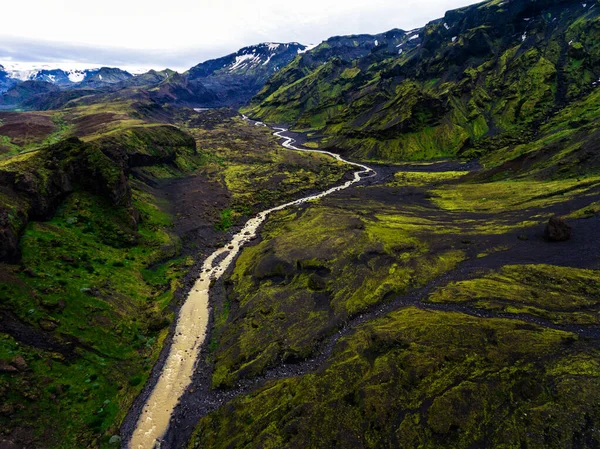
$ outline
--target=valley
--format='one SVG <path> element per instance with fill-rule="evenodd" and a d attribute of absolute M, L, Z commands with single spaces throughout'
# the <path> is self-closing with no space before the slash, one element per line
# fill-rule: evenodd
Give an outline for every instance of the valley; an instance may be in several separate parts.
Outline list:
<path fill-rule="evenodd" d="M 549 448 L 592 449 L 600 447 L 600 128 L 599 51 L 600 11 L 598 4 L 559 0 L 490 0 L 451 11 L 418 29 L 331 37 L 316 45 L 264 42 L 198 64 L 181 74 L 168 69 L 132 75 L 120 69 L 35 71 L 18 81 L 0 66 L 0 422 L 0 448 L 378 448 Z"/>

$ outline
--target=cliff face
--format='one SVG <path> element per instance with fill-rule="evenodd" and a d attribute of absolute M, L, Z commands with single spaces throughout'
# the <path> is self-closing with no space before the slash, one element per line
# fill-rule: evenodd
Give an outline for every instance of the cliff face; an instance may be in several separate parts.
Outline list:
<path fill-rule="evenodd" d="M 83 190 L 98 194 L 107 199 L 115 206 L 125 208 L 128 212 L 131 226 L 135 227 L 139 214 L 132 204 L 131 191 L 128 176 L 132 168 L 173 162 L 181 148 L 195 149 L 195 139 L 176 128 L 171 126 L 131 128 L 101 139 L 87 143 L 75 138 L 71 138 L 39 151 L 25 154 L 9 160 L 0 166 L 0 260 L 13 260 L 19 256 L 18 241 L 20 235 L 29 220 L 46 220 L 52 217 L 61 201 L 73 191 Z"/>

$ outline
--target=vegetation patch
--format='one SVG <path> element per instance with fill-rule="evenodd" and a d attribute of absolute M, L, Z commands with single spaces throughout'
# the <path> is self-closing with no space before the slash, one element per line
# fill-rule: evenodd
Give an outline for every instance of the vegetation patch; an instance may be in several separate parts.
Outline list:
<path fill-rule="evenodd" d="M 484 319 L 456 313 L 425 311 L 408 307 L 362 326 L 353 334 L 338 342 L 327 364 L 312 374 L 270 382 L 254 393 L 237 398 L 199 422 L 189 447 L 234 448 L 258 444 L 264 447 L 388 447 L 465 448 L 481 445 L 541 448 L 577 447 L 572 441 L 588 441 L 591 448 L 600 442 L 590 423 L 600 420 L 598 380 L 600 373 L 597 350 L 570 333 L 546 329 L 518 321 L 498 319 Z"/>

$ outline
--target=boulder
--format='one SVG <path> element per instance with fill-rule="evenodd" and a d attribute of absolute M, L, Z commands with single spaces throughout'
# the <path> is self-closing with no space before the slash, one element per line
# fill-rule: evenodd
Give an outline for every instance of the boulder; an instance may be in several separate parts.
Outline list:
<path fill-rule="evenodd" d="M 570 239 L 571 235 L 571 228 L 564 220 L 557 216 L 550 217 L 550 219 L 545 229 L 544 235 L 547 241 L 556 242 L 566 241 Z"/>
<path fill-rule="evenodd" d="M 292 264 L 271 254 L 263 257 L 258 263 L 254 270 L 253 276 L 260 280 L 268 278 L 278 277 L 282 277 L 284 278 L 293 276 L 295 274 L 295 270 Z"/>
<path fill-rule="evenodd" d="M 45 319 L 43 318 L 38 321 L 40 327 L 45 331 L 51 331 L 55 330 L 58 326 L 57 322 L 53 320 L 49 319 Z"/>
<path fill-rule="evenodd" d="M 26 371 L 28 368 L 28 366 L 24 359 L 21 355 L 17 355 L 11 360 L 11 364 L 15 367 L 20 371 Z"/>
<path fill-rule="evenodd" d="M 14 373 L 18 372 L 17 368 L 11 365 L 8 361 L 0 359 L 0 373 Z"/>

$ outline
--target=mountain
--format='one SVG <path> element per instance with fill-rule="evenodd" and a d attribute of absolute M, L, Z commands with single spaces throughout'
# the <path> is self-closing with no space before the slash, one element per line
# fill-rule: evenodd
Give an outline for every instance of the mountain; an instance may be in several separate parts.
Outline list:
<path fill-rule="evenodd" d="M 20 63 L 11 63 L 4 66 L 8 76 L 17 82 L 30 81 L 43 81 L 62 86 L 71 86 L 81 82 L 81 81 L 97 72 L 100 68 L 62 68 L 56 67 L 50 64 Z"/>
<path fill-rule="evenodd" d="M 18 81 L 10 77 L 9 73 L 5 70 L 4 66 L 0 65 L 0 94 L 7 91 L 7 90 L 15 84 L 19 82 Z"/>
<path fill-rule="evenodd" d="M 403 34 L 403 41 L 393 47 L 389 44 L 353 58 L 346 57 L 348 45 L 332 51 L 327 42 L 299 58 L 273 76 L 244 112 L 256 118 L 277 123 L 288 123 L 326 138 L 327 145 L 340 147 L 358 158 L 392 160 L 415 159 L 472 154 L 472 150 L 482 141 L 496 141 L 531 133 L 555 111 L 590 92 L 600 76 L 600 46 L 594 38 L 600 26 L 600 10 L 595 4 L 564 0 L 545 0 L 530 2 L 520 0 L 500 1 L 493 0 L 448 12 L 443 18 L 428 23 L 423 29 Z M 320 52 L 327 56 L 312 60 Z"/>
<path fill-rule="evenodd" d="M 159 94 L 155 98 L 160 102 L 173 102 L 186 105 L 205 107 L 238 106 L 244 104 L 263 87 L 264 83 L 270 76 L 283 68 L 299 54 L 303 52 L 307 47 L 297 43 L 264 43 L 256 45 L 245 47 L 236 52 L 226 56 L 204 62 L 193 67 L 181 77 L 172 80 L 169 84 L 162 87 Z"/>
<path fill-rule="evenodd" d="M 130 87 L 155 86 L 169 79 L 178 73 L 170 69 L 166 69 L 161 71 L 151 70 L 145 73 L 140 74 L 127 78 L 118 82 L 118 83 L 115 87 L 121 88 Z"/>
<path fill-rule="evenodd" d="M 102 67 L 102 68 L 86 74 L 85 78 L 79 83 L 79 87 L 86 88 L 99 88 L 131 79 L 133 75 L 125 71 L 118 68 Z"/>
<path fill-rule="evenodd" d="M 24 82 L 16 84 L 6 91 L 0 98 L 0 108 L 5 108 L 20 107 L 29 108 L 38 100 L 61 92 L 60 88 L 51 83 L 43 81 L 24 81 Z"/>
<path fill-rule="evenodd" d="M 46 69 L 38 70 L 18 73 L 16 77 L 23 80 L 45 81 L 60 86 L 70 86 L 80 82 L 97 71 L 97 69 L 79 70 Z"/>
<path fill-rule="evenodd" d="M 261 44 L 245 47 L 236 52 L 220 58 L 207 61 L 192 67 L 188 72 L 188 76 L 190 80 L 206 78 L 212 75 L 243 75 L 256 74 L 259 76 L 267 76 L 283 67 L 307 47 L 297 43 L 261 43 Z"/>
<path fill-rule="evenodd" d="M 25 81 L 35 81 L 46 82 L 67 89 L 85 89 L 87 97 L 89 88 L 97 90 L 95 101 L 100 101 L 107 96 L 113 97 L 114 92 L 119 91 L 125 96 L 134 94 L 137 89 L 148 89 L 154 100 L 161 104 L 174 104 L 180 106 L 207 107 L 239 106 L 245 104 L 261 89 L 268 78 L 285 66 L 297 56 L 309 48 L 299 43 L 264 43 L 243 48 L 235 53 L 198 64 L 182 75 L 168 69 L 161 71 L 151 70 L 143 74 L 133 75 L 121 69 L 104 67 L 98 69 L 70 70 L 55 69 L 9 70 L 7 76 L 16 80 L 4 83 L 4 90 L 8 90 L 12 85 Z M 4 103 L 27 108 L 35 107 L 52 108 L 64 106 L 65 102 L 80 96 L 76 93 L 66 94 L 56 91 L 54 97 L 30 98 L 19 96 L 21 103 L 16 103 L 12 100 Z M 133 92 L 125 93 L 124 89 L 129 89 Z M 34 90 L 31 95 L 37 95 Z"/>

